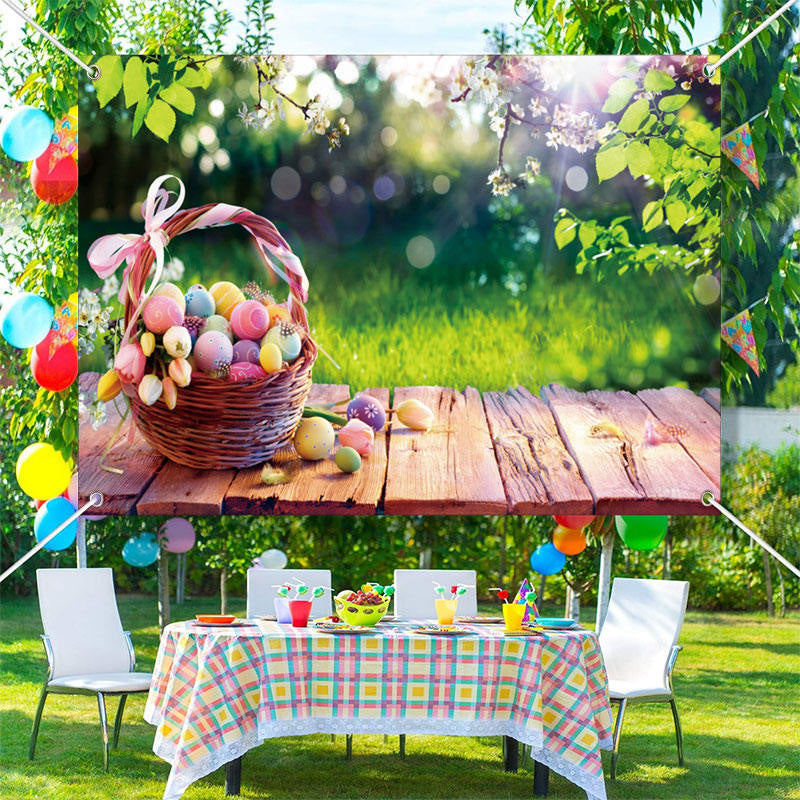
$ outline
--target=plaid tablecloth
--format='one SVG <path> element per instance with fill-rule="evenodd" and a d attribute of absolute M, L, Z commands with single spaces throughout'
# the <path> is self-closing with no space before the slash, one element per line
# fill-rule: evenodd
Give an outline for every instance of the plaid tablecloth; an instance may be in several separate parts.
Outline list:
<path fill-rule="evenodd" d="M 592 800 L 606 800 L 600 752 L 611 745 L 611 718 L 605 669 L 596 636 L 592 631 L 554 632 L 535 638 L 503 637 L 502 626 L 469 626 L 469 637 L 428 637 L 410 632 L 417 622 L 383 622 L 373 635 L 334 635 L 259 620 L 254 626 L 204 628 L 188 622 L 174 624 L 164 629 L 144 718 L 157 727 L 153 751 L 172 765 L 163 800 L 179 799 L 186 787 L 270 737 L 316 733 L 392 733 L 477 736 L 508 735 L 532 747 L 533 757 L 581 786 Z"/>

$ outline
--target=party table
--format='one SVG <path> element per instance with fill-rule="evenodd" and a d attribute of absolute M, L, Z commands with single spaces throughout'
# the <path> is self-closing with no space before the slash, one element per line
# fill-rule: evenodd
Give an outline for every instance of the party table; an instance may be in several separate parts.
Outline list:
<path fill-rule="evenodd" d="M 172 765 L 163 800 L 177 800 L 191 783 L 232 761 L 268 738 L 319 733 L 417 734 L 471 736 L 504 735 L 529 746 L 536 761 L 561 774 L 586 791 L 589 800 L 606 800 L 600 750 L 611 748 L 611 718 L 605 669 L 595 633 L 584 630 L 551 632 L 533 637 L 506 637 L 501 626 L 480 625 L 464 626 L 469 634 L 457 637 L 429 636 L 414 633 L 415 622 L 383 622 L 369 635 L 344 635 L 262 621 L 235 627 L 202 627 L 192 622 L 173 623 L 163 631 L 144 718 L 156 727 L 153 751 Z"/>
<path fill-rule="evenodd" d="M 535 395 L 522 386 L 498 393 L 427 386 L 393 388 L 377 388 L 365 390 L 387 407 L 389 424 L 376 436 L 374 450 L 355 474 L 341 473 L 330 458 L 314 462 L 301 461 L 290 446 L 272 461 L 289 475 L 289 483 L 267 486 L 261 480 L 261 465 L 249 469 L 199 470 L 175 464 L 156 452 L 136 431 L 117 430 L 119 419 L 110 403 L 107 423 L 95 430 L 88 419 L 82 419 L 79 434 L 79 492 L 82 502 L 93 492 L 102 492 L 105 502 L 95 513 L 157 515 L 284 514 L 431 514 L 716 514 L 700 500 L 707 489 L 720 498 L 720 421 L 718 389 L 704 390 L 699 395 L 680 387 L 644 389 L 637 393 L 600 391 L 579 392 L 551 383 Z M 429 432 L 412 431 L 398 421 L 393 409 L 412 397 L 432 408 L 436 422 Z M 346 403 L 352 392 L 348 385 L 313 384 L 308 403 L 320 406 Z M 683 431 L 677 439 L 650 445 L 645 437 L 647 424 Z M 98 375 L 89 372 L 80 376 L 81 390 L 93 395 Z"/>

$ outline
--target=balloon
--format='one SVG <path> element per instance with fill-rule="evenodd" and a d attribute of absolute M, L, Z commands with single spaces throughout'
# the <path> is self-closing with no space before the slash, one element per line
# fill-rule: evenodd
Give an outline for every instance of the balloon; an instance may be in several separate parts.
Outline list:
<path fill-rule="evenodd" d="M 73 475 L 66 491 L 67 498 L 77 509 L 79 496 L 78 491 L 78 475 L 76 471 Z"/>
<path fill-rule="evenodd" d="M 577 530 L 568 528 L 558 525 L 553 532 L 553 546 L 560 552 L 566 555 L 576 555 L 581 552 L 586 548 L 587 544 L 585 536 L 582 530 Z"/>
<path fill-rule="evenodd" d="M 538 547 L 531 555 L 530 560 L 530 564 L 533 569 L 543 575 L 551 575 L 557 573 L 563 568 L 566 561 L 566 556 L 554 547 L 552 543 L 546 543 Z"/>
<path fill-rule="evenodd" d="M 41 541 L 74 514 L 77 509 L 64 497 L 55 497 L 46 501 L 37 511 L 34 522 L 34 531 L 37 541 Z M 52 551 L 59 551 L 68 548 L 76 541 L 78 526 L 76 519 L 57 535 L 43 548 Z"/>
<path fill-rule="evenodd" d="M 22 292 L 12 296 L 4 303 L 0 318 L 0 333 L 12 346 L 22 349 L 33 347 L 43 340 L 50 330 L 54 315 L 54 310 L 51 304 L 38 295 L 27 292 Z"/>
<path fill-rule="evenodd" d="M 33 162 L 30 175 L 30 182 L 37 197 L 44 202 L 57 205 L 67 202 L 74 194 L 78 186 L 78 166 L 71 156 L 57 158 L 57 144 L 53 143 Z"/>
<path fill-rule="evenodd" d="M 165 550 L 172 553 L 183 553 L 187 552 L 194 546 L 196 538 L 194 529 L 191 523 L 187 520 L 183 518 L 173 518 L 166 521 L 162 526 L 159 532 L 159 536 L 163 539 Z"/>
<path fill-rule="evenodd" d="M 48 148 L 54 128 L 53 120 L 42 110 L 26 105 L 22 105 L 8 112 L 0 125 L 0 147 L 12 159 L 22 162 L 30 161 L 39 157 Z"/>
<path fill-rule="evenodd" d="M 78 357 L 77 350 L 72 343 L 64 344 L 52 350 L 54 338 L 59 335 L 57 331 L 51 330 L 43 340 L 32 349 L 30 361 L 30 367 L 34 378 L 41 387 L 49 391 L 56 392 L 66 389 L 73 383 L 78 373 Z"/>
<path fill-rule="evenodd" d="M 151 565 L 157 560 L 160 548 L 156 537 L 153 533 L 145 532 L 136 536 L 130 537 L 123 546 L 122 555 L 124 560 L 129 564 L 136 567 L 146 567 Z"/>
<path fill-rule="evenodd" d="M 271 549 L 264 552 L 259 559 L 260 566 L 265 569 L 283 569 L 288 562 L 286 554 L 277 549 Z"/>
<path fill-rule="evenodd" d="M 597 518 L 594 516 L 580 516 L 556 515 L 554 518 L 556 524 L 565 528 L 576 530 L 580 530 L 586 527 Z"/>
<path fill-rule="evenodd" d="M 35 443 L 27 447 L 20 453 L 16 465 L 16 476 L 21 489 L 32 498 L 40 500 L 48 500 L 61 494 L 68 488 L 72 475 L 72 471 L 59 452 L 48 443 Z"/>
<path fill-rule="evenodd" d="M 669 518 L 665 516 L 615 516 L 616 529 L 626 546 L 633 550 L 650 550 L 659 546 L 666 535 Z"/>

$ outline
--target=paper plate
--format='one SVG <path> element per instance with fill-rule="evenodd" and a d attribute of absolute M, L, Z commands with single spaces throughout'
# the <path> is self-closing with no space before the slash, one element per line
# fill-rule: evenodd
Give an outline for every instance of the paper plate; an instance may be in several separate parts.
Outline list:
<path fill-rule="evenodd" d="M 423 626 L 412 629 L 412 631 L 410 632 L 424 635 L 451 636 L 469 635 L 470 632 L 462 628 L 455 626 L 448 626 L 430 625 L 428 626 Z"/>
<path fill-rule="evenodd" d="M 377 633 L 374 627 L 362 626 L 355 626 L 339 623 L 320 623 L 314 625 L 314 629 L 333 634 L 348 635 L 373 634 Z"/>
<path fill-rule="evenodd" d="M 196 627 L 223 628 L 230 628 L 246 626 L 254 626 L 256 623 L 250 620 L 242 619 L 235 619 L 229 622 L 214 622 L 194 620 L 191 623 Z"/>
<path fill-rule="evenodd" d="M 538 618 L 535 623 L 530 624 L 547 629 L 572 629 L 580 627 L 580 624 L 571 619 L 563 618 Z"/>
<path fill-rule="evenodd" d="M 457 622 L 463 624 L 504 624 L 504 617 L 476 616 L 461 616 L 456 618 Z"/>

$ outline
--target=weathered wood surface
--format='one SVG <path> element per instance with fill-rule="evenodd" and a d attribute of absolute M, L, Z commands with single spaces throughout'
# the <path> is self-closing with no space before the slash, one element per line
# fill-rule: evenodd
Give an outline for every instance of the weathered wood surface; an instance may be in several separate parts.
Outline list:
<path fill-rule="evenodd" d="M 406 400 L 415 398 L 433 410 L 435 421 L 431 431 L 423 432 L 407 428 L 393 416 L 391 424 L 389 454 L 384 509 L 386 514 L 506 514 L 508 506 L 479 392 L 471 387 L 462 393 L 444 387 L 404 387 L 395 389 L 393 409 Z"/>
<path fill-rule="evenodd" d="M 721 393 L 719 388 L 705 388 L 700 393 L 700 397 L 708 403 L 719 413 L 721 413 Z"/>
<path fill-rule="evenodd" d="M 342 474 L 331 459 L 303 463 L 289 447 L 272 461 L 292 475 L 290 483 L 268 487 L 260 481 L 261 469 L 199 471 L 173 464 L 151 449 L 137 432 L 131 440 L 126 422 L 103 463 L 123 471 L 119 474 L 100 467 L 101 458 L 120 419 L 110 403 L 107 422 L 96 432 L 87 420 L 80 421 L 79 490 L 82 499 L 99 490 L 106 499 L 97 514 L 197 514 L 612 514 L 619 513 L 706 514 L 714 512 L 701 504 L 701 493 L 709 488 L 719 498 L 720 419 L 712 404 L 713 392 L 699 396 L 678 387 L 641 391 L 637 396 L 624 392 L 576 392 L 551 384 L 537 397 L 522 387 L 483 395 L 471 388 L 462 393 L 442 387 L 406 387 L 394 389 L 394 407 L 412 396 L 432 407 L 436 420 L 431 432 L 410 431 L 392 415 L 385 432 L 376 435 L 375 448 L 356 474 Z M 677 441 L 645 445 L 644 430 L 647 419 L 666 425 L 679 425 L 687 430 Z M 309 403 L 323 405 L 346 402 L 351 390 L 345 385 L 314 385 Z M 98 375 L 86 374 L 79 379 L 82 391 L 92 393 Z M 389 408 L 389 389 L 367 390 Z"/>

